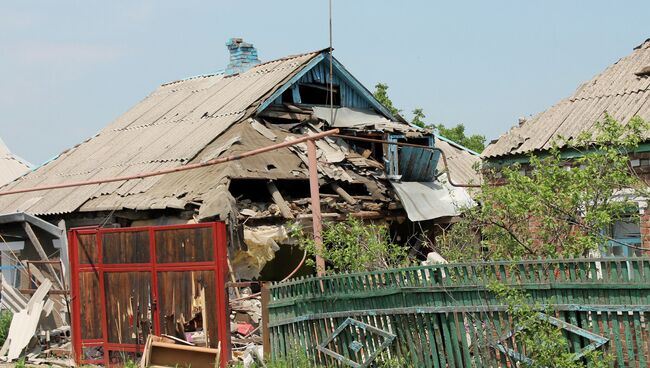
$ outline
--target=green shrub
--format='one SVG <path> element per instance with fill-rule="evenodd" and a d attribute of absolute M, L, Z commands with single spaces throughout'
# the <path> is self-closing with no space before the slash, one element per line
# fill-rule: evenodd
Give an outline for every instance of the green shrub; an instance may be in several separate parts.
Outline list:
<path fill-rule="evenodd" d="M 12 318 L 12 313 L 8 310 L 3 310 L 1 311 L 0 312 L 0 345 L 4 344 L 5 341 L 8 333 Z"/>

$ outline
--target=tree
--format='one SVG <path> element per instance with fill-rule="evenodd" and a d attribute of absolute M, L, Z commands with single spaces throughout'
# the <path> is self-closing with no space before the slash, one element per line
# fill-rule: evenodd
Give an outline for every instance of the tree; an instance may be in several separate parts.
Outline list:
<path fill-rule="evenodd" d="M 373 94 L 376 99 L 394 115 L 399 115 L 401 111 L 394 106 L 391 100 L 388 96 L 387 92 L 389 88 L 387 84 L 381 83 L 377 83 L 375 86 L 375 90 Z"/>
<path fill-rule="evenodd" d="M 433 125 L 438 131 L 440 135 L 451 140 L 460 144 L 476 152 L 481 153 L 485 147 L 485 142 L 486 138 L 482 135 L 475 134 L 468 136 L 466 135 L 465 128 L 464 124 L 460 123 L 455 126 L 450 128 L 445 127 L 443 124 Z"/>
<path fill-rule="evenodd" d="M 452 260 L 467 259 L 514 259 L 548 257 L 569 257 L 584 256 L 597 249 L 608 241 L 614 241 L 606 231 L 615 221 L 632 217 L 638 217 L 637 198 L 647 198 L 647 187 L 629 168 L 629 155 L 639 144 L 643 133 L 648 130 L 648 124 L 639 118 L 634 118 L 624 126 L 607 115 L 604 120 L 596 124 L 596 135 L 584 134 L 574 139 L 557 141 L 546 156 L 530 155 L 528 166 L 515 165 L 498 170 L 494 168 L 484 169 L 484 174 L 494 182 L 499 181 L 502 185 L 484 184 L 475 199 L 480 205 L 466 210 L 461 221 L 436 239 L 442 255 Z M 565 159 L 562 153 L 569 151 L 579 154 L 577 158 Z M 559 148 L 565 141 L 564 149 Z"/>
<path fill-rule="evenodd" d="M 423 121 L 426 116 L 424 113 L 422 108 L 417 108 L 413 110 L 413 118 L 411 122 L 414 125 L 423 128 L 428 128 L 431 126 L 429 126 Z"/>
<path fill-rule="evenodd" d="M 440 135 L 464 146 L 478 153 L 482 152 L 485 147 L 485 136 L 475 134 L 470 136 L 466 136 L 464 124 L 458 124 L 454 127 L 448 128 L 442 124 L 434 125 L 427 124 L 424 120 L 426 116 L 422 108 L 416 108 L 412 111 L 413 117 L 410 123 L 421 128 L 438 130 Z M 402 110 L 395 108 L 387 93 L 388 85 L 383 83 L 377 83 L 375 86 L 374 97 L 394 115 L 400 114 Z"/>

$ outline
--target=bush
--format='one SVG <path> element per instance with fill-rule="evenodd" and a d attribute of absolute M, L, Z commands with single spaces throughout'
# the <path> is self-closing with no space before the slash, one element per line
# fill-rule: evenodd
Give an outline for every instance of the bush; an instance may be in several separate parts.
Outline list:
<path fill-rule="evenodd" d="M 12 314 L 9 310 L 3 310 L 1 311 L 0 312 L 0 345 L 4 344 L 5 341 L 7 336 L 13 315 Z"/>
<path fill-rule="evenodd" d="M 350 216 L 345 222 L 326 223 L 322 233 L 323 247 L 319 250 L 311 237 L 305 234 L 301 225 L 295 224 L 291 229 L 291 234 L 310 255 L 322 257 L 329 265 L 328 272 L 357 272 L 391 268 L 403 266 L 407 264 L 407 248 L 391 243 L 388 227 L 384 225 L 370 224 L 365 224 L 360 220 Z M 313 265 L 314 260 L 308 260 L 308 264 Z"/>

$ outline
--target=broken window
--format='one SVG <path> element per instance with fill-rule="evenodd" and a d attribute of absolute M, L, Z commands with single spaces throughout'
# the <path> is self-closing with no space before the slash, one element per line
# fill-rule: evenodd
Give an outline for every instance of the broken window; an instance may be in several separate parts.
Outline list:
<path fill-rule="evenodd" d="M 612 224 L 608 232 L 608 236 L 611 238 L 604 247 L 603 252 L 603 256 L 620 257 L 628 257 L 641 256 L 642 254 L 640 248 L 642 244 L 640 232 L 639 217 L 630 216 L 616 221 Z"/>
<path fill-rule="evenodd" d="M 404 146 L 391 145 L 387 146 L 387 154 L 385 160 L 386 173 L 389 178 L 399 179 L 403 181 L 429 182 L 435 178 L 437 165 L 440 155 L 439 151 L 424 148 Z M 387 139 L 392 142 L 406 143 L 430 147 L 434 147 L 434 140 L 433 136 L 417 138 L 408 138 L 403 135 L 390 134 Z"/>

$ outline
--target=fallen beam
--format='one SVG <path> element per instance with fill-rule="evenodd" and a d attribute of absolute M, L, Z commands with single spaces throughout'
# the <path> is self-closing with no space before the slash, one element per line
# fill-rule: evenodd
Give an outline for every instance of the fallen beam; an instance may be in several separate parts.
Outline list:
<path fill-rule="evenodd" d="M 293 219 L 294 217 L 288 205 L 279 191 L 277 187 L 273 181 L 269 181 L 267 184 L 267 187 L 275 204 L 277 204 L 283 217 L 289 219 Z"/>

